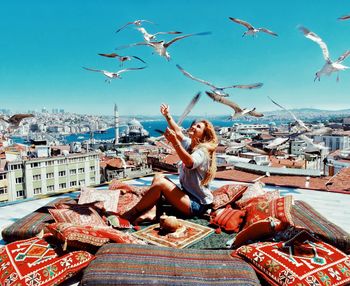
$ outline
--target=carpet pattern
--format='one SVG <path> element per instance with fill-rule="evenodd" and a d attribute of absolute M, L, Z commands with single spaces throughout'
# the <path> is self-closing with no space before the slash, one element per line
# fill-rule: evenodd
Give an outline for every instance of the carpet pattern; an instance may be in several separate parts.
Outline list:
<path fill-rule="evenodd" d="M 179 249 L 147 245 L 142 246 L 131 244 L 113 244 L 103 245 L 96 254 L 96 259 L 90 263 L 88 267 L 84 272 L 81 282 L 82 286 L 125 285 L 142 285 L 147 284 L 164 285 L 261 285 L 252 267 L 240 258 L 232 257 L 229 250 L 211 251 L 187 249 Z"/>

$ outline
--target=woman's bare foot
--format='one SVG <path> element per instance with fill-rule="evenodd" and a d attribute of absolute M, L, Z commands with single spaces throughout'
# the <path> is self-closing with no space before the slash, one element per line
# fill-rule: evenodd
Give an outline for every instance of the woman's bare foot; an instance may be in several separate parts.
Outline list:
<path fill-rule="evenodd" d="M 138 217 L 133 221 L 133 224 L 136 225 L 140 223 L 148 221 L 150 222 L 154 222 L 156 219 L 156 206 L 153 207 L 153 208 L 147 211 Z"/>

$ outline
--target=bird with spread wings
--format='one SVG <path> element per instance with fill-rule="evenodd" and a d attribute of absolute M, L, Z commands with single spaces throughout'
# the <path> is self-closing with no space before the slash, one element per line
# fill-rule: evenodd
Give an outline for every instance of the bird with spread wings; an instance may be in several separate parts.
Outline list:
<path fill-rule="evenodd" d="M 230 115 L 230 119 L 235 119 L 244 116 L 249 115 L 255 117 L 261 117 L 265 116 L 261 113 L 256 111 L 255 112 L 256 108 L 249 109 L 245 108 L 242 109 L 239 105 L 234 102 L 227 99 L 212 92 L 210 92 L 206 91 L 206 94 L 215 101 L 221 103 L 230 107 L 234 110 L 234 113 L 231 117 Z"/>

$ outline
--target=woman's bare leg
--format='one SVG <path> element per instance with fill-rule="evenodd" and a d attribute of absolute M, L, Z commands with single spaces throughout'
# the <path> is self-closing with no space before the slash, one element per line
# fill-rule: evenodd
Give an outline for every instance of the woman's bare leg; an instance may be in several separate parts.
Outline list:
<path fill-rule="evenodd" d="M 157 204 L 163 194 L 168 202 L 180 211 L 186 215 L 190 215 L 190 200 L 188 196 L 172 182 L 165 177 L 164 175 L 160 174 L 156 174 L 153 180 L 150 188 L 145 194 L 138 204 L 122 216 L 131 221 L 135 220 L 138 216 L 140 214 L 150 209 Z"/>

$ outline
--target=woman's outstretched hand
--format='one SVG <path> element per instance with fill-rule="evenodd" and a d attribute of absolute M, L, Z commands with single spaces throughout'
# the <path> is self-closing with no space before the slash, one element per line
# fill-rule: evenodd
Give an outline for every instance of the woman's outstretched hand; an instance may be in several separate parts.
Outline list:
<path fill-rule="evenodd" d="M 177 138 L 176 134 L 172 129 L 168 128 L 166 128 L 166 130 L 164 134 L 164 136 L 167 140 L 168 141 L 174 145 L 175 144 L 177 144 Z"/>
<path fill-rule="evenodd" d="M 169 116 L 169 109 L 170 109 L 168 105 L 166 104 L 161 104 L 160 109 L 161 114 L 166 117 Z"/>

